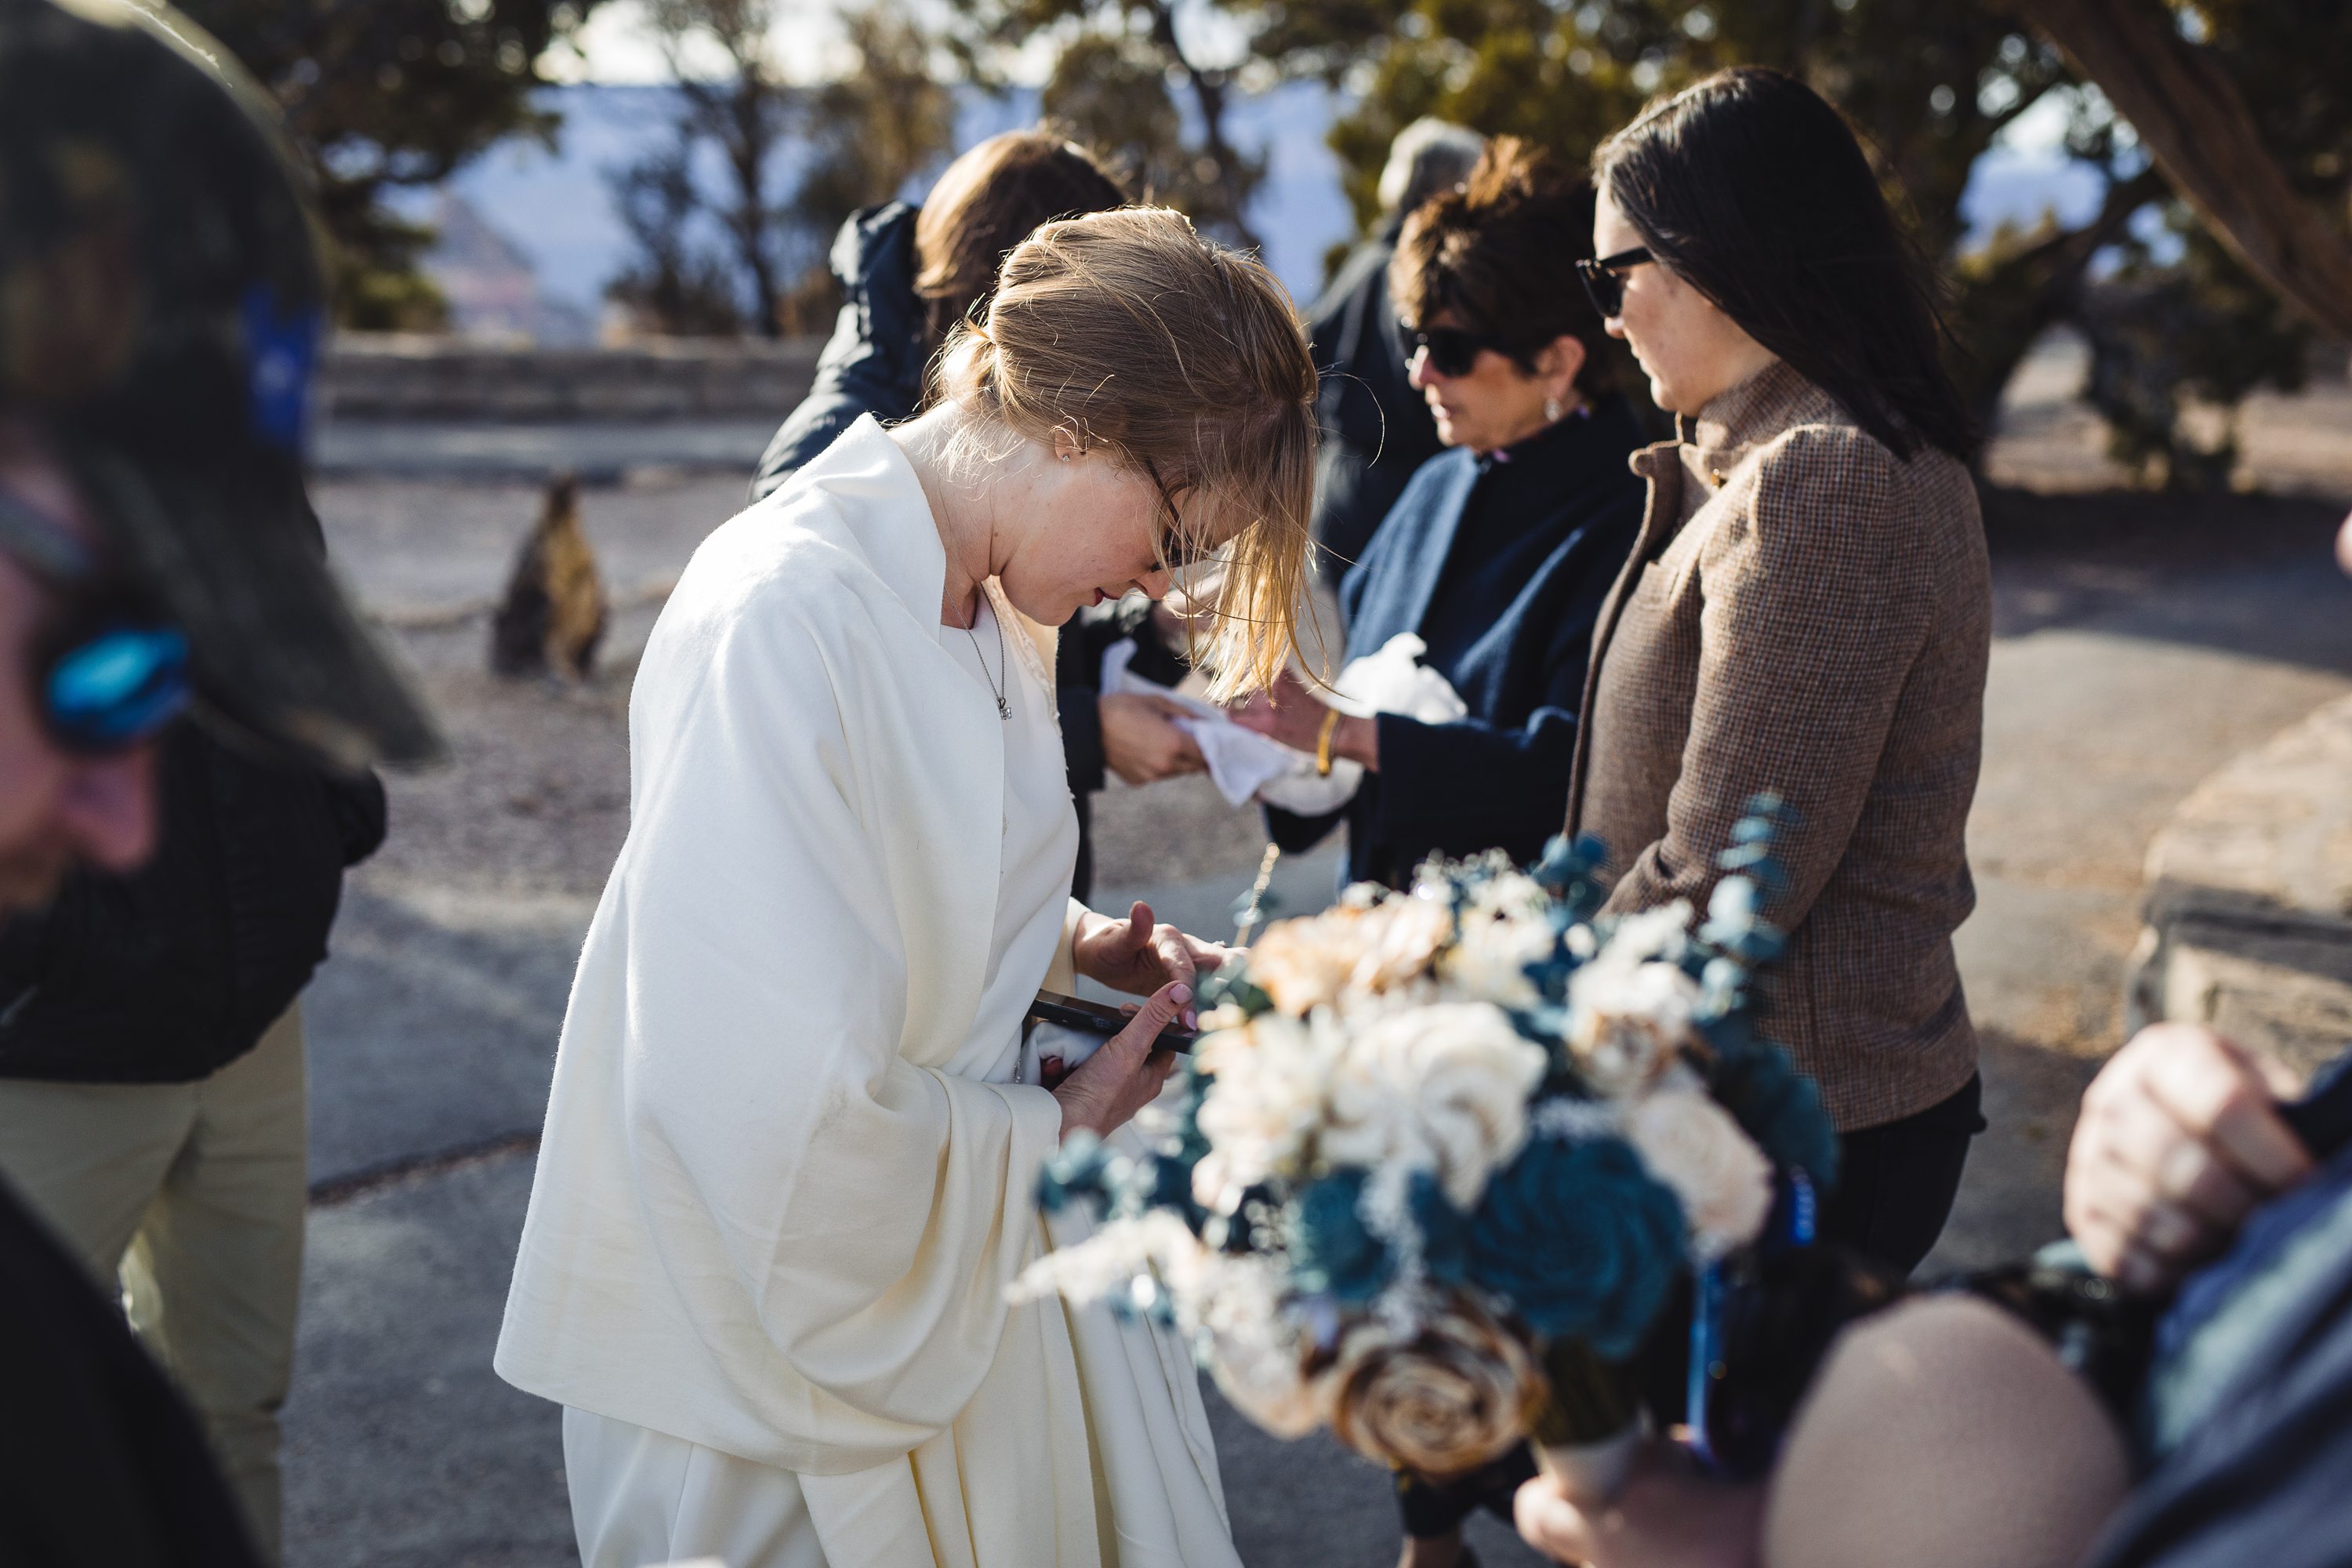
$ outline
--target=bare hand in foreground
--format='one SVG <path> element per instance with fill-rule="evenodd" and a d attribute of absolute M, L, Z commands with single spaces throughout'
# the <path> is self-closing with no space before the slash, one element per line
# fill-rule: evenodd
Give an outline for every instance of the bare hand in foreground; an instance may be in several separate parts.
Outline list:
<path fill-rule="evenodd" d="M 1063 1138 L 1082 1128 L 1106 1137 L 1159 1096 L 1177 1061 L 1173 1052 L 1153 1048 L 1159 1034 L 1192 998 L 1191 985 L 1174 982 L 1156 991 L 1129 1022 L 1052 1090 L 1061 1104 Z"/>
<path fill-rule="evenodd" d="M 1750 1568 L 1757 1563 L 1764 1496 L 1761 1486 L 1728 1484 L 1700 1475 L 1675 1446 L 1657 1440 L 1643 1449 L 1622 1493 L 1610 1505 L 1588 1510 L 1574 1504 L 1554 1479 L 1541 1474 L 1522 1485 L 1515 1496 L 1515 1524 L 1529 1545 L 1559 1562 L 1600 1568 Z"/>
<path fill-rule="evenodd" d="M 2093 1267 L 2133 1292 L 2158 1292 L 2177 1283 L 2190 1268 L 2222 1248 L 2252 1207 L 2310 1173 L 2310 1157 L 2275 1110 L 2281 1097 L 2296 1092 L 2291 1073 L 2201 1026 L 2169 1022 L 2146 1027 L 2107 1063 L 2086 1091 L 2068 1153 L 2063 1193 L 2064 1222 Z"/>
<path fill-rule="evenodd" d="M 1128 920 L 1118 920 L 1089 910 L 1083 918 L 1072 945 L 1076 971 L 1110 989 L 1143 995 L 1171 983 L 1193 986 L 1200 972 L 1219 968 L 1232 953 L 1231 949 L 1189 936 L 1172 925 L 1156 922 L 1149 904 L 1133 903 Z M 1181 1020 L 1187 1027 L 1197 1026 L 1197 1012 L 1187 1006 Z"/>
<path fill-rule="evenodd" d="M 1204 771 L 1205 763 L 1194 739 L 1171 721 L 1191 716 L 1182 707 L 1165 699 L 1146 693 L 1111 693 L 1099 697 L 1097 706 L 1106 763 L 1122 781 L 1135 786 L 1165 778 Z"/>

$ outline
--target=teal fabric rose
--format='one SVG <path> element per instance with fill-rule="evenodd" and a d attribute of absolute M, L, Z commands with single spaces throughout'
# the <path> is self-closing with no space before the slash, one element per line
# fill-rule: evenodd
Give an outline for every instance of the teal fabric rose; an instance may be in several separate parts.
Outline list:
<path fill-rule="evenodd" d="M 1838 1177 L 1840 1145 L 1837 1134 L 1812 1080 L 1799 1072 L 1782 1048 L 1753 1037 L 1742 1023 L 1737 1029 L 1708 1029 L 1716 1058 L 1706 1074 L 1709 1092 L 1731 1114 L 1780 1170 L 1801 1169 L 1824 1193 L 1834 1188 Z"/>
<path fill-rule="evenodd" d="M 1288 1226 L 1294 1279 L 1304 1294 L 1327 1294 L 1346 1306 L 1368 1302 L 1392 1280 L 1397 1267 L 1393 1249 L 1374 1233 L 1362 1215 L 1362 1197 L 1370 1174 L 1360 1168 L 1347 1168 L 1308 1184 L 1296 1197 Z M 1462 1279 L 1466 1262 L 1467 1231 L 1465 1218 L 1447 1200 L 1432 1174 L 1414 1173 L 1408 1190 L 1408 1214 L 1420 1238 L 1424 1273 L 1436 1281 L 1452 1284 Z"/>
<path fill-rule="evenodd" d="M 1535 1138 L 1492 1182 L 1467 1230 L 1469 1271 L 1472 1281 L 1507 1299 L 1525 1321 L 1541 1336 L 1579 1338 L 1605 1358 L 1621 1359 L 1633 1353 L 1685 1262 L 1684 1215 L 1674 1194 L 1649 1175 L 1634 1150 L 1613 1135 L 1575 1139 Z"/>

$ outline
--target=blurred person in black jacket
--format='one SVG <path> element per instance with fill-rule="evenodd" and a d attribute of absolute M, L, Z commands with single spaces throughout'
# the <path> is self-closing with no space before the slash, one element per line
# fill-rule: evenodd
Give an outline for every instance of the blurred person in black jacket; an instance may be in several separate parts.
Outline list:
<path fill-rule="evenodd" d="M 1318 459 L 1314 530 L 1321 571 L 1333 581 L 1362 557 L 1364 548 L 1418 468 L 1445 448 L 1420 391 L 1411 384 L 1388 283 L 1389 268 L 1406 217 L 1431 197 L 1461 185 L 1485 149 L 1484 138 L 1465 128 L 1424 116 L 1396 136 L 1378 185 L 1383 214 L 1375 234 L 1350 253 L 1308 312 L 1312 355 L 1321 380 L 1317 411 L 1324 439 Z"/>
<path fill-rule="evenodd" d="M 1045 221 L 1126 205 L 1125 195 L 1086 151 L 1042 129 L 1003 132 L 977 144 L 949 165 L 920 208 L 897 202 L 860 210 L 843 224 L 830 262 L 845 296 L 835 331 L 821 355 L 812 389 L 773 436 L 751 488 L 754 501 L 770 494 L 865 413 L 889 423 L 914 417 L 929 399 L 929 363 L 951 327 L 989 300 L 1002 258 Z M 1139 597 L 1083 612 L 1060 631 L 1055 661 L 1056 709 L 1081 837 L 1072 890 L 1082 900 L 1090 893 L 1093 871 L 1090 800 L 1113 772 L 1130 785 L 1204 770 L 1197 744 L 1170 721 L 1181 710 L 1149 694 L 1104 694 L 1098 689 L 1104 654 L 1125 638 L 1137 643 L 1132 671 L 1162 686 L 1174 686 L 1186 671 L 1175 650 L 1183 634 L 1171 614 Z"/>
<path fill-rule="evenodd" d="M 163 1348 L 175 1363 L 251 1326 L 233 1309 L 251 1253 L 206 1247 L 222 1226 L 300 1223 L 300 1086 L 263 1037 L 316 961 L 343 859 L 381 834 L 382 797 L 365 772 L 376 761 L 425 761 L 441 750 L 429 716 L 332 582 L 304 485 L 303 427 L 324 313 L 325 272 L 266 100 L 186 19 L 142 0 L 0 0 L 0 913 L 21 913 L 70 887 L 53 917 L 8 933 L 17 973 L 0 1028 L 11 1043 L 6 1095 L 51 1094 L 50 1114 L 0 1127 L 0 1155 L 119 1195 L 152 1279 L 190 1283 L 159 1304 Z M 253 1533 L 186 1403 L 129 1330 L 116 1281 L 0 1181 L 0 1562 L 118 1568 L 259 1562 Z M 179 1097 L 191 1127 L 144 1196 L 121 1180 L 135 1158 L 119 1108 L 156 1090 Z M 294 1129 L 291 1161 L 273 1153 L 267 1182 L 237 1179 L 241 1153 L 213 1125 L 238 1119 Z M 239 756 L 174 729 L 185 712 L 236 745 Z M 232 1076 L 270 1077 L 263 1093 L 217 1092 Z M 173 842 L 155 871 L 138 876 L 162 830 Z"/>
<path fill-rule="evenodd" d="M 131 1325 L 194 1401 L 261 1543 L 275 1557 L 279 1517 L 278 1412 L 291 1380 L 307 1192 L 306 1073 L 299 994 L 325 954 L 345 868 L 375 850 L 385 832 L 385 795 L 373 775 L 334 779 L 312 768 L 257 763 L 185 726 L 164 736 L 155 763 L 161 839 L 154 857 L 132 873 L 77 869 L 47 909 L 19 914 L 0 930 L 0 1169 L 100 1280 L 118 1280 Z"/>

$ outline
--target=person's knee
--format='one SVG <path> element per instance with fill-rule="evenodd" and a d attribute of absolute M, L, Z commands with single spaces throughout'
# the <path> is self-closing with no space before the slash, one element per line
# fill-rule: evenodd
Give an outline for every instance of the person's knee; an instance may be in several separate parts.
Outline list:
<path fill-rule="evenodd" d="M 1989 1303 L 1961 1296 L 1919 1300 L 1856 1324 L 1836 1342 L 1790 1431 L 1772 1487 L 1763 1538 L 1766 1568 L 1856 1568 L 1901 1562 L 1914 1568 L 1997 1563 L 2011 1568 L 2074 1563 L 2129 1486 L 2123 1439 L 2092 1394 L 2027 1326 Z"/>

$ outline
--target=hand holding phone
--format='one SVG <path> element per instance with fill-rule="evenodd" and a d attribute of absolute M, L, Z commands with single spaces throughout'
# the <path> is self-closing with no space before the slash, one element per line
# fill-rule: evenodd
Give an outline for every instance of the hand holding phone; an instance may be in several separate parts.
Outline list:
<path fill-rule="evenodd" d="M 1157 991 L 1134 1016 L 1078 1002 L 1075 1005 L 1099 1026 L 1107 1014 L 1114 1031 L 1074 1065 L 1052 1090 L 1062 1108 L 1064 1138 L 1082 1127 L 1100 1137 L 1108 1137 L 1160 1093 L 1176 1062 L 1164 1034 L 1193 994 L 1189 984 L 1173 981 Z M 1042 1022 L 1031 1035 L 1048 1028 L 1061 1029 L 1070 1040 L 1094 1040 L 1099 1037 Z M 1066 1009 L 1076 1000 L 1062 997 L 1051 1006 Z M 1040 1062 L 1038 1082 L 1045 1078 Z"/>

